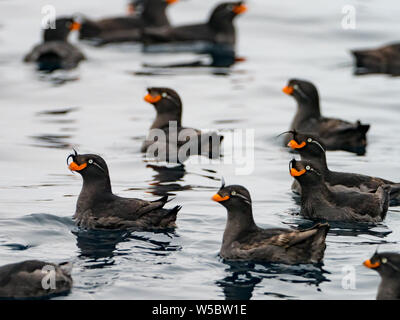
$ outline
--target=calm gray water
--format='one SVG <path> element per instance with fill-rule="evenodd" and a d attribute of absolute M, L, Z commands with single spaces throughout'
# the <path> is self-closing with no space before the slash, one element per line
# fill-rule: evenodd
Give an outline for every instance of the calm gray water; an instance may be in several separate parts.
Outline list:
<path fill-rule="evenodd" d="M 274 137 L 287 129 L 295 111 L 295 102 L 280 91 L 290 77 L 308 78 L 319 86 L 324 114 L 371 123 L 368 152 L 364 158 L 340 152 L 328 153 L 329 166 L 333 169 L 364 173 L 400 181 L 398 131 L 400 107 L 399 79 L 382 76 L 354 77 L 349 49 L 375 46 L 400 39 L 398 19 L 400 8 L 397 0 L 362 1 L 346 0 L 271 1 L 257 0 L 249 1 L 249 11 L 237 20 L 239 35 L 238 54 L 247 58 L 246 62 L 237 64 L 228 76 L 214 75 L 212 70 L 186 70 L 155 76 L 134 76 L 133 72 L 142 70 L 143 62 L 161 63 L 196 59 L 190 55 L 143 55 L 139 46 L 119 46 L 96 48 L 81 44 L 82 49 L 89 59 L 72 73 L 58 75 L 73 80 L 60 85 L 37 74 L 33 67 L 22 64 L 22 58 L 40 38 L 41 7 L 53 3 L 59 15 L 80 12 L 95 17 L 123 13 L 125 1 L 63 0 L 0 0 L 0 173 L 0 265 L 28 259 L 39 259 L 57 262 L 68 260 L 74 261 L 73 275 L 75 283 L 72 293 L 63 299 L 228 299 L 374 299 L 379 279 L 376 273 L 360 265 L 376 249 L 397 251 L 400 238 L 400 211 L 395 208 L 389 212 L 385 223 L 372 227 L 333 226 L 328 236 L 324 265 L 291 267 L 279 265 L 225 264 L 218 255 L 226 218 L 225 208 L 209 200 L 219 187 L 219 177 L 224 176 L 228 184 L 242 184 L 249 189 L 253 198 L 256 223 L 264 227 L 309 225 L 309 221 L 295 215 L 300 210 L 290 191 L 291 179 L 288 173 L 288 162 L 292 157 Z M 235 175 L 234 167 L 221 164 L 186 165 L 186 173 L 157 186 L 160 176 L 143 161 L 139 148 L 155 114 L 153 108 L 142 100 L 147 86 L 167 86 L 178 90 L 184 102 L 184 125 L 200 128 L 231 129 L 255 129 L 255 166 L 252 175 Z M 76 230 L 71 219 L 82 183 L 79 175 L 71 174 L 64 161 L 73 146 L 81 153 L 91 152 L 101 154 L 109 164 L 114 192 L 122 196 L 154 199 L 161 189 L 177 195 L 170 205 L 183 204 L 174 234 L 145 232 L 96 234 Z M 204 20 L 216 0 L 190 1 L 176 3 L 168 12 L 174 24 Z M 357 10 L 357 30 L 344 30 L 341 26 L 343 5 L 354 5 Z M 343 267 L 355 270 L 355 289 L 345 290 L 342 285 Z"/>

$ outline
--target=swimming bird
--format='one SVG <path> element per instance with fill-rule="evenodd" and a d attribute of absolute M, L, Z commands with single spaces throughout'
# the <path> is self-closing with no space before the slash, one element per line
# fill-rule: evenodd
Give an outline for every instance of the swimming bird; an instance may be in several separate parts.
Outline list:
<path fill-rule="evenodd" d="M 355 59 L 355 75 L 372 74 L 387 74 L 391 75 L 396 76 L 400 75 L 400 42 L 395 44 L 390 44 L 379 48 L 364 50 L 355 50 L 351 51 L 351 52 Z"/>
<path fill-rule="evenodd" d="M 165 27 L 171 25 L 165 11 L 169 5 L 179 1 L 177 0 L 146 0 L 138 4 L 134 2 L 129 5 L 132 7 L 141 6 L 141 11 L 139 14 L 119 17 L 107 18 L 95 21 L 87 18 L 83 18 L 82 25 L 79 38 L 83 40 L 93 40 L 100 44 L 141 41 L 144 28 L 152 27 L 157 28 Z"/>
<path fill-rule="evenodd" d="M 156 118 L 151 126 L 149 134 L 142 146 L 141 151 L 145 153 L 150 158 L 154 158 L 160 161 L 165 161 L 173 163 L 182 163 L 191 156 L 196 155 L 203 155 L 210 158 L 215 159 L 220 156 L 220 145 L 223 137 L 214 132 L 203 132 L 197 129 L 185 127 L 182 126 L 182 102 L 178 93 L 174 90 L 169 88 L 155 87 L 147 88 L 148 93 L 144 98 L 145 101 L 151 104 L 155 107 L 157 113 Z"/>
<path fill-rule="evenodd" d="M 74 217 L 78 226 L 87 229 L 122 229 L 143 230 L 166 229 L 176 227 L 175 223 L 177 214 L 182 207 L 176 206 L 171 209 L 163 209 L 164 205 L 168 202 L 168 197 L 166 196 L 154 201 L 149 201 L 132 198 L 123 198 L 116 195 L 112 192 L 108 168 L 104 159 L 98 155 L 92 154 L 84 154 L 80 155 L 76 153 L 70 154 L 67 159 L 67 163 L 71 157 L 73 161 L 69 165 L 69 169 L 80 174 L 83 179 L 83 186 L 77 201 L 76 210 Z"/>
<path fill-rule="evenodd" d="M 381 253 L 375 252 L 374 255 L 363 263 L 366 267 L 377 271 L 381 278 L 381 282 L 379 286 L 377 295 L 376 300 L 400 300 L 400 254 L 391 252 L 383 252 Z"/>
<path fill-rule="evenodd" d="M 327 187 L 324 178 L 323 172 L 316 169 L 311 161 L 297 161 L 293 159 L 289 165 L 289 173 L 301 184 L 301 214 L 306 218 L 332 221 L 355 222 L 365 222 L 376 223 L 384 220 L 388 210 L 391 186 L 387 185 L 379 186 L 375 193 L 362 192 L 357 190 L 346 189 L 342 190 L 336 190 Z"/>
<path fill-rule="evenodd" d="M 392 206 L 400 205 L 400 183 L 396 183 L 386 179 L 353 173 L 331 171 L 328 167 L 326 157 L 326 148 L 320 139 L 311 134 L 303 133 L 292 131 L 292 139 L 288 145 L 299 153 L 302 159 L 310 162 L 315 169 L 323 175 L 326 183 L 330 186 L 342 186 L 350 188 L 356 188 L 364 192 L 375 192 L 380 186 L 387 185 L 391 185 L 390 204 Z M 297 193 L 301 194 L 301 188 L 299 183 L 295 180 L 292 187 L 292 190 Z"/>
<path fill-rule="evenodd" d="M 243 1 L 236 2 L 227 2 L 219 4 L 212 12 L 208 21 L 204 23 L 180 26 L 178 27 L 151 28 L 146 28 L 144 32 L 144 42 L 146 45 L 164 43 L 173 43 L 204 42 L 214 44 L 224 44 L 234 47 L 236 42 L 236 33 L 233 21 L 237 16 L 247 11 L 247 7 Z"/>
<path fill-rule="evenodd" d="M 283 88 L 283 92 L 294 97 L 297 102 L 298 106 L 297 112 L 292 122 L 290 129 L 298 131 L 311 133 L 318 137 L 324 144 L 328 150 L 342 150 L 355 153 L 362 156 L 366 153 L 367 139 L 366 135 L 371 125 L 361 124 L 360 120 L 354 123 L 334 118 L 326 118 L 321 115 L 319 94 L 316 87 L 310 82 L 303 80 L 295 79 L 291 79 L 286 87 Z M 285 141 L 286 145 L 289 142 L 288 137 Z"/>
<path fill-rule="evenodd" d="M 220 189 L 211 199 L 218 202 L 227 209 L 228 218 L 223 237 L 223 240 L 220 252 L 220 256 L 227 260 L 240 260 L 266 262 L 276 262 L 289 264 L 312 263 L 318 263 L 322 261 L 326 246 L 325 241 L 329 228 L 329 224 L 317 224 L 310 229 L 300 230 L 294 230 L 281 228 L 267 229 L 263 229 L 257 226 L 254 220 L 252 210 L 252 202 L 249 191 L 242 186 L 238 185 L 225 186 L 223 183 Z"/>
<path fill-rule="evenodd" d="M 22 262 L 5 265 L 0 267 L 0 298 L 13 299 L 30 299 L 39 298 L 44 299 L 59 295 L 65 295 L 71 290 L 73 282 L 71 275 L 72 264 L 68 263 L 55 264 L 42 261 L 32 260 L 28 260 Z"/>
<path fill-rule="evenodd" d="M 34 47 L 30 53 L 25 56 L 24 62 L 36 63 L 39 70 L 44 71 L 51 72 L 58 69 L 64 69 L 69 70 L 77 67 L 80 62 L 86 58 L 81 51 L 75 46 L 69 43 L 67 39 L 71 31 L 80 29 L 80 24 L 71 18 L 60 18 L 55 21 L 55 29 L 49 28 L 45 30 L 43 36 L 44 42 Z"/>

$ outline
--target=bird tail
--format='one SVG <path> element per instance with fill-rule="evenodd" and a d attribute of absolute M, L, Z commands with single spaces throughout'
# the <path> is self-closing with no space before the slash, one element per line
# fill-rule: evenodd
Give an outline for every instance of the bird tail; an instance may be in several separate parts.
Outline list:
<path fill-rule="evenodd" d="M 175 220 L 176 222 L 178 212 L 180 211 L 182 207 L 178 205 L 171 209 L 164 209 L 166 210 L 166 214 L 163 217 L 160 224 L 161 224 L 162 227 L 167 228 L 172 228 L 176 227 Z"/>

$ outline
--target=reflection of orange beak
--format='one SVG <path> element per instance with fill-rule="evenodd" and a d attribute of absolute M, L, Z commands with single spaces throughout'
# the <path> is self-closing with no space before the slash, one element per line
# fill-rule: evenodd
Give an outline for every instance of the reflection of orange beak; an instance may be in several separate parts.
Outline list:
<path fill-rule="evenodd" d="M 79 31 L 81 28 L 81 24 L 77 22 L 74 21 L 71 26 L 70 29 L 72 31 Z"/>
<path fill-rule="evenodd" d="M 240 5 L 238 5 L 234 6 L 233 11 L 236 14 L 241 14 L 245 13 L 248 9 L 246 5 L 242 4 Z"/>
<path fill-rule="evenodd" d="M 218 194 L 215 194 L 212 198 L 212 200 L 218 202 L 222 202 L 227 200 L 231 198 L 228 196 L 222 197 Z"/>
<path fill-rule="evenodd" d="M 153 96 L 151 94 L 147 94 L 144 98 L 145 101 L 152 104 L 156 103 L 161 100 L 161 95 Z"/>
<path fill-rule="evenodd" d="M 292 95 L 294 91 L 294 88 L 290 86 L 285 86 L 282 90 L 283 92 L 289 95 Z"/>
<path fill-rule="evenodd" d="M 293 177 L 297 177 L 301 176 L 306 173 L 306 170 L 304 169 L 300 171 L 299 171 L 294 168 L 293 167 L 290 171 L 291 176 Z"/>
<path fill-rule="evenodd" d="M 291 140 L 288 144 L 288 146 L 292 148 L 293 149 L 300 149 L 306 146 L 306 142 L 303 141 L 301 144 L 298 144 L 295 140 Z"/>
<path fill-rule="evenodd" d="M 368 259 L 369 260 L 364 261 L 363 265 L 364 263 L 364 267 L 365 266 L 371 269 L 374 269 L 380 266 L 380 263 L 378 261 L 374 263 L 370 262 L 372 261 Z"/>
<path fill-rule="evenodd" d="M 69 169 L 72 171 L 80 171 L 87 167 L 87 163 L 81 164 L 83 165 L 78 165 L 77 163 L 73 162 L 71 162 L 70 166 L 69 164 Z"/>
<path fill-rule="evenodd" d="M 166 1 L 168 4 L 172 4 L 178 1 L 179 0 L 167 0 Z"/>

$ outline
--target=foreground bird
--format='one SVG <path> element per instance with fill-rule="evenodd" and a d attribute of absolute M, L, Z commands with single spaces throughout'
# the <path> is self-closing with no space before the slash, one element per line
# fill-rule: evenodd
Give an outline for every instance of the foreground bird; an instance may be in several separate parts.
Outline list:
<path fill-rule="evenodd" d="M 36 63 L 39 70 L 50 72 L 60 69 L 68 70 L 77 67 L 80 62 L 86 58 L 78 48 L 67 41 L 68 36 L 72 30 L 80 30 L 80 24 L 76 22 L 71 18 L 58 18 L 55 23 L 55 29 L 49 28 L 44 31 L 44 42 L 34 47 L 30 53 L 24 57 L 24 61 Z"/>
<path fill-rule="evenodd" d="M 220 4 L 213 10 L 208 22 L 199 24 L 190 25 L 186 25 L 178 27 L 152 28 L 146 28 L 144 35 L 144 44 L 170 43 L 205 42 L 211 44 L 224 44 L 234 47 L 236 42 L 236 33 L 233 21 L 235 17 L 247 11 L 247 8 L 243 1 L 237 2 L 228 2 Z"/>
<path fill-rule="evenodd" d="M 355 222 L 368 222 L 375 223 L 383 221 L 387 214 L 390 198 L 390 185 L 379 186 L 375 193 L 371 193 L 363 192 L 346 188 L 339 190 L 328 188 L 324 179 L 323 172 L 316 169 L 310 161 L 297 161 L 293 159 L 290 163 L 289 168 L 290 174 L 301 184 L 301 214 L 305 217 L 311 219 L 318 219 L 332 221 Z"/>
<path fill-rule="evenodd" d="M 67 294 L 71 290 L 73 282 L 70 273 L 72 265 L 68 263 L 56 264 L 33 260 L 29 260 L 21 262 L 5 265 L 0 268 L 0 298 L 11 299 L 28 299 L 49 298 L 54 296 Z"/>
<path fill-rule="evenodd" d="M 145 101 L 151 104 L 155 107 L 157 113 L 156 118 L 151 126 L 149 135 L 143 143 L 141 151 L 147 154 L 148 158 L 155 158 L 160 161 L 165 161 L 173 163 L 182 163 L 189 157 L 193 155 L 203 155 L 214 159 L 220 157 L 220 144 L 223 137 L 214 132 L 202 132 L 197 129 L 183 127 L 181 122 L 182 114 L 182 103 L 180 97 L 174 90 L 167 88 L 154 87 L 147 89 L 148 93 L 144 98 Z"/>
<path fill-rule="evenodd" d="M 78 155 L 76 152 L 68 156 L 67 162 L 71 157 L 73 161 L 68 165 L 70 170 L 80 173 L 83 179 L 83 186 L 78 199 L 74 218 L 78 226 L 88 229 L 122 229 L 145 230 L 174 228 L 177 214 L 181 207 L 177 206 L 171 209 L 163 209 L 164 205 L 168 202 L 168 196 L 154 201 L 149 201 L 131 198 L 124 198 L 114 195 L 112 192 L 108 168 L 105 161 L 99 155 L 89 154 Z"/>
<path fill-rule="evenodd" d="M 365 261 L 364 266 L 377 271 L 381 277 L 381 282 L 379 286 L 377 295 L 376 300 L 400 300 L 400 254 L 389 252 L 384 252 L 380 253 L 376 252 L 370 259 Z"/>
<path fill-rule="evenodd" d="M 400 183 L 395 183 L 385 179 L 353 173 L 330 171 L 327 165 L 325 146 L 318 138 L 310 134 L 292 131 L 292 140 L 288 143 L 288 146 L 300 153 L 302 161 L 303 160 L 309 161 L 318 172 L 321 172 L 324 177 L 325 182 L 332 186 L 356 188 L 364 192 L 375 192 L 380 186 L 387 185 L 391 185 L 390 204 L 392 206 L 400 205 Z M 294 192 L 301 194 L 301 188 L 296 179 L 292 187 Z"/>
<path fill-rule="evenodd" d="M 355 74 L 359 75 L 368 74 L 387 74 L 391 75 L 396 76 L 400 75 L 400 44 L 391 44 L 379 48 L 366 50 L 354 50 L 350 53 L 352 53 L 356 61 L 356 65 Z"/>
<path fill-rule="evenodd" d="M 312 83 L 303 80 L 291 79 L 287 86 L 283 88 L 283 92 L 294 97 L 297 102 L 298 106 L 297 112 L 291 126 L 290 130 L 312 133 L 322 141 L 328 150 L 342 150 L 355 153 L 362 156 L 366 153 L 367 139 L 366 134 L 371 126 L 362 124 L 358 120 L 355 124 L 339 119 L 322 117 L 320 109 L 320 101 L 317 89 Z M 288 139 L 286 139 L 286 144 L 288 143 Z"/>
<path fill-rule="evenodd" d="M 309 229 L 303 230 L 293 230 L 280 228 L 272 229 L 262 229 L 256 225 L 253 218 L 251 197 L 247 189 L 238 185 L 224 186 L 224 183 L 218 192 L 211 199 L 218 202 L 226 208 L 228 213 L 228 218 L 223 237 L 223 241 L 220 253 L 221 257 L 228 260 L 239 260 L 269 262 L 276 262 L 289 264 L 312 263 L 318 263 L 322 261 L 326 246 L 325 241 L 329 228 L 329 224 L 318 224 Z"/>
<path fill-rule="evenodd" d="M 179 0 L 146 0 L 139 4 L 130 3 L 130 7 L 134 8 L 138 5 L 142 6 L 141 11 L 138 15 L 133 15 L 120 17 L 108 18 L 95 21 L 85 18 L 83 19 L 79 39 L 86 40 L 94 40 L 99 44 L 116 43 L 120 42 L 141 41 L 144 28 L 152 27 L 157 28 L 166 27 L 170 25 L 166 12 L 167 7 Z"/>

